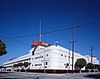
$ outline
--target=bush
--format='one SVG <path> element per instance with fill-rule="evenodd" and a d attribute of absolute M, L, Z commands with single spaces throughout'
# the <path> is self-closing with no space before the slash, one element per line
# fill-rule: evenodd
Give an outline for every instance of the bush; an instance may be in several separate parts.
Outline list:
<path fill-rule="evenodd" d="M 78 58 L 75 64 L 75 69 L 77 70 L 81 70 L 81 68 L 83 68 L 86 64 L 86 60 L 82 58 L 79 59 Z"/>
<path fill-rule="evenodd" d="M 0 39 L 0 56 L 1 56 L 7 53 L 6 48 L 6 44 L 2 41 Z"/>
<path fill-rule="evenodd" d="M 88 63 L 86 66 L 86 69 L 94 69 L 94 65 L 92 63 Z"/>

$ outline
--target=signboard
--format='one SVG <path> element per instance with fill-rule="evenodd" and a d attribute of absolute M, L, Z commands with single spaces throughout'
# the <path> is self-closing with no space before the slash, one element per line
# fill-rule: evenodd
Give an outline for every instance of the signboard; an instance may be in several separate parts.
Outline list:
<path fill-rule="evenodd" d="M 48 44 L 40 41 L 34 40 L 36 41 L 33 41 L 32 47 L 38 46 L 38 45 L 47 47 L 52 45 L 50 44 Z"/>

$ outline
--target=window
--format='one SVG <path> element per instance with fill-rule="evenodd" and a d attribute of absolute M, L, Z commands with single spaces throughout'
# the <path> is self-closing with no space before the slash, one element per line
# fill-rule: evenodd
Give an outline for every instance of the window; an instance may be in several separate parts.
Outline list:
<path fill-rule="evenodd" d="M 49 54 L 45 55 L 48 56 L 48 55 Z"/>
<path fill-rule="evenodd" d="M 35 64 L 35 66 L 42 66 L 42 64 Z"/>
<path fill-rule="evenodd" d="M 65 66 L 66 69 L 68 65 L 69 67 L 69 64 L 67 63 L 63 65 Z"/>
<path fill-rule="evenodd" d="M 46 62 L 46 66 L 48 63 L 49 62 Z"/>
<path fill-rule="evenodd" d="M 47 68 L 47 66 L 44 67 Z"/>
<path fill-rule="evenodd" d="M 63 54 L 60 55 L 63 56 Z"/>
<path fill-rule="evenodd" d="M 34 51 L 32 51 L 32 55 L 34 55 Z"/>
<path fill-rule="evenodd" d="M 35 59 L 43 58 L 43 56 L 38 56 L 40 57 L 35 57 Z"/>

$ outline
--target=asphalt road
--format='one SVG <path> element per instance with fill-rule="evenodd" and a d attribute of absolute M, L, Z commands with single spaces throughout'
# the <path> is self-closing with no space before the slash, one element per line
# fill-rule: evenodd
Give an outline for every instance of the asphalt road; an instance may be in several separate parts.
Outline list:
<path fill-rule="evenodd" d="M 22 72 L 0 72 L 0 79 L 100 79 L 100 73 L 74 73 L 73 75 L 71 74 L 50 74 L 36 73 Z"/>

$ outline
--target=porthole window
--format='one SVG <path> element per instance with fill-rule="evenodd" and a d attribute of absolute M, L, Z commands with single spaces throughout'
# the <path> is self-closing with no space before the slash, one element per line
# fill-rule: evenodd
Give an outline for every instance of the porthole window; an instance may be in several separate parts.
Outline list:
<path fill-rule="evenodd" d="M 60 55 L 63 56 L 63 54 Z"/>
<path fill-rule="evenodd" d="M 48 55 L 49 54 L 45 55 L 48 56 Z"/>

